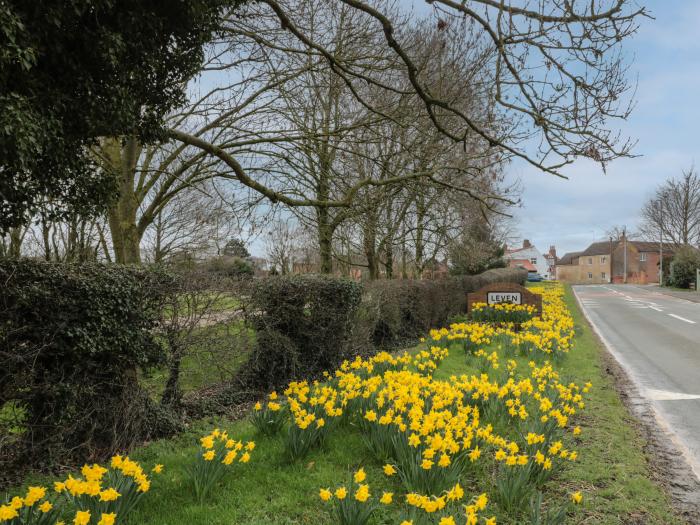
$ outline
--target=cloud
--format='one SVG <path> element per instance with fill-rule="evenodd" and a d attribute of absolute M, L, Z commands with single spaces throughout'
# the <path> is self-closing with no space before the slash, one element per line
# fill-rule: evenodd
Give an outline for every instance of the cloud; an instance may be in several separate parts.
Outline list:
<path fill-rule="evenodd" d="M 680 150 L 667 149 L 655 152 L 647 156 L 616 161 L 609 166 L 607 174 L 603 173 L 599 165 L 590 161 L 579 161 L 565 172 L 570 180 L 562 180 L 529 168 L 513 169 L 513 175 L 519 177 L 524 187 L 523 206 L 515 215 L 517 232 L 523 237 L 530 239 L 540 250 L 545 251 L 551 245 L 556 245 L 559 253 L 584 249 L 592 241 L 604 239 L 606 230 L 615 225 L 627 225 L 631 230 L 637 226 L 640 219 L 639 212 L 643 204 L 658 185 L 670 176 L 676 176 L 691 163 L 688 153 Z"/>

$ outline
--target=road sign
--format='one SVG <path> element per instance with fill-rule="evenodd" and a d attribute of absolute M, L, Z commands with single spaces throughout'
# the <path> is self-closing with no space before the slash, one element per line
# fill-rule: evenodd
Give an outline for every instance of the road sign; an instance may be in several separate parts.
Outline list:
<path fill-rule="evenodd" d="M 519 292 L 487 292 L 487 304 L 491 305 L 493 304 L 506 303 L 510 303 L 519 305 L 522 304 L 522 294 Z"/>
<path fill-rule="evenodd" d="M 506 282 L 500 282 L 487 285 L 475 292 L 467 294 L 467 312 L 471 311 L 472 305 L 479 303 L 493 304 L 504 303 L 512 303 L 520 305 L 530 305 L 535 307 L 539 316 L 542 312 L 542 296 L 532 292 L 523 286 L 514 283 Z"/>

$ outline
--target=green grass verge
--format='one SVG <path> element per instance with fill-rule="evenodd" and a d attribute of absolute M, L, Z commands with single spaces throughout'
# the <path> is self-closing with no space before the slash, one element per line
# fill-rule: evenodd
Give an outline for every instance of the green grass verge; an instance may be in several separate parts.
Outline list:
<path fill-rule="evenodd" d="M 317 497 L 319 487 L 335 486 L 346 479 L 361 464 L 367 469 L 373 492 L 387 488 L 401 494 L 399 486 L 381 475 L 380 466 L 370 457 L 357 433 L 333 433 L 324 449 L 315 451 L 303 463 L 288 465 L 282 460 L 282 447 L 279 439 L 259 439 L 254 460 L 227 477 L 205 506 L 195 506 L 182 474 L 187 463 L 197 450 L 194 441 L 199 431 L 177 439 L 155 443 L 139 451 L 136 456 L 145 462 L 163 462 L 168 470 L 163 479 L 154 484 L 154 492 L 135 518 L 136 522 L 150 525 L 263 524 L 332 523 L 328 508 Z M 568 287 L 566 301 L 574 317 L 577 332 L 576 347 L 562 364 L 563 372 L 575 382 L 592 381 L 594 385 L 581 420 L 583 434 L 578 447 L 580 459 L 549 484 L 546 496 L 550 501 L 563 501 L 573 490 L 582 490 L 585 502 L 569 519 L 570 523 L 620 524 L 635 523 L 666 525 L 682 523 L 673 514 L 669 501 L 663 490 L 649 479 L 649 466 L 642 450 L 644 442 L 601 365 L 600 355 L 602 350 L 576 304 Z M 471 372 L 460 352 L 454 349 L 439 369 L 438 377 Z M 249 423 L 243 421 L 225 426 L 234 434 L 247 439 L 256 439 Z M 378 523 L 397 523 L 398 515 L 386 510 L 374 520 Z M 490 484 L 488 479 L 477 479 L 467 489 Z M 215 421 L 198 429 L 209 430 Z"/>
<path fill-rule="evenodd" d="M 328 505 L 319 501 L 319 487 L 333 487 L 348 482 L 352 471 L 361 466 L 365 467 L 373 494 L 388 490 L 403 494 L 397 479 L 383 477 L 380 465 L 369 455 L 358 432 L 349 431 L 333 432 L 323 448 L 312 452 L 304 462 L 289 465 L 283 458 L 282 444 L 280 438 L 259 438 L 248 421 L 228 422 L 212 420 L 198 422 L 190 431 L 174 439 L 155 442 L 136 451 L 132 456 L 150 466 L 156 463 L 164 463 L 166 471 L 154 481 L 152 490 L 130 522 L 141 525 L 178 525 L 333 524 Z M 575 447 L 579 452 L 579 460 L 550 482 L 545 493 L 545 500 L 550 504 L 563 503 L 572 491 L 581 490 L 585 501 L 567 520 L 572 524 L 630 524 L 667 525 L 683 523 L 674 517 L 669 501 L 663 490 L 649 479 L 649 466 L 642 450 L 644 443 L 601 364 L 601 348 L 578 308 L 568 287 L 566 301 L 574 316 L 577 334 L 575 350 L 558 365 L 568 379 L 582 383 L 591 380 L 594 386 L 587 400 L 587 408 L 579 418 L 583 433 Z M 226 428 L 236 439 L 256 439 L 257 447 L 251 462 L 246 465 L 236 464 L 204 505 L 197 505 L 187 483 L 186 467 L 198 451 L 197 438 L 215 426 Z M 442 364 L 436 377 L 473 372 L 467 365 L 462 352 L 455 348 Z M 468 495 L 484 489 L 492 493 L 492 480 L 488 471 L 481 471 L 477 478 L 463 484 Z M 377 524 L 399 524 L 399 515 L 396 509 L 383 508 L 373 521 Z M 506 519 L 498 519 L 501 525 L 515 523 Z M 520 367 L 526 366 L 525 359 L 518 359 Z M 496 511 L 491 503 L 488 510 Z"/>

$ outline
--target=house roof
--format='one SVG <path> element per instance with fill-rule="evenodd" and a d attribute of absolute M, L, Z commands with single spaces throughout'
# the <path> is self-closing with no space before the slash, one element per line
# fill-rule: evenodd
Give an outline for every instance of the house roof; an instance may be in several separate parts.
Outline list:
<path fill-rule="evenodd" d="M 558 259 L 557 264 L 558 265 L 569 265 L 573 264 L 573 259 L 579 256 L 582 252 L 570 252 L 565 254 L 560 258 Z"/>
<path fill-rule="evenodd" d="M 579 254 L 581 256 L 607 255 L 611 253 L 611 245 L 610 241 L 603 241 L 599 242 L 595 242 L 588 246 L 584 251 Z"/>
<path fill-rule="evenodd" d="M 639 252 L 659 252 L 659 242 L 635 241 L 628 241 L 629 244 L 633 244 Z M 662 248 L 664 252 L 675 252 L 676 248 L 675 245 L 668 243 L 663 243 Z"/>
<path fill-rule="evenodd" d="M 536 273 L 537 269 L 529 260 L 525 259 L 510 259 L 509 262 L 509 267 L 514 268 L 521 268 L 525 269 L 530 272 L 531 271 Z"/>

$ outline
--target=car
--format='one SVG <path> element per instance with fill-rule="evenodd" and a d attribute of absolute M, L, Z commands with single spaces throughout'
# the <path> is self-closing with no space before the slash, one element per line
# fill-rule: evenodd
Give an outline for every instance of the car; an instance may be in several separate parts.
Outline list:
<path fill-rule="evenodd" d="M 530 282 L 539 282 L 543 281 L 543 277 L 538 274 L 534 272 L 529 272 L 527 277 L 527 281 Z"/>

